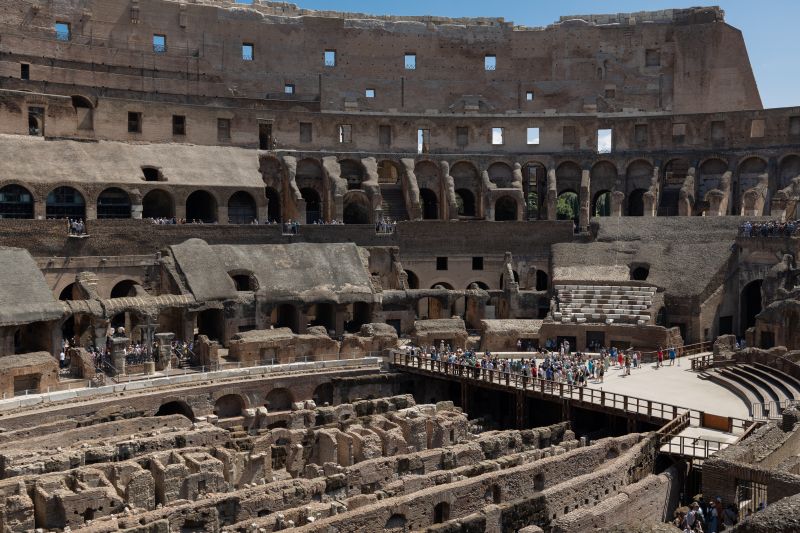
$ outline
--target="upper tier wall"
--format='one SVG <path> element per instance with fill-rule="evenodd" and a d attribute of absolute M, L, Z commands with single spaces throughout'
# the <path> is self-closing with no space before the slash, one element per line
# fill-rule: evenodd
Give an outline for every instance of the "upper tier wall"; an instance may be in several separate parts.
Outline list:
<path fill-rule="evenodd" d="M 543 111 L 578 112 L 635 110 L 672 110 L 676 112 L 721 111 L 762 108 L 741 32 L 725 24 L 718 10 L 701 10 L 696 14 L 638 24 L 634 15 L 625 23 L 600 24 L 571 20 L 540 29 L 520 29 L 496 19 L 464 20 L 349 18 L 327 14 L 282 14 L 242 6 L 181 3 L 161 0 L 92 0 L 45 4 L 32 0 L 1 2 L 0 77 L 20 77 L 20 63 L 30 64 L 30 80 L 79 85 L 98 95 L 107 89 L 143 93 L 185 94 L 217 97 L 280 98 L 288 84 L 294 87 L 291 100 L 319 102 L 324 110 L 337 110 L 469 112 Z M 53 30 L 56 21 L 70 24 L 69 38 L 59 40 Z M 252 60 L 243 60 L 243 44 L 252 45 Z M 326 65 L 324 51 L 335 51 L 335 61 Z M 416 54 L 415 69 L 409 69 L 406 54 Z M 164 45 L 154 49 L 153 35 L 163 36 Z M 485 68 L 486 56 L 494 57 L 497 65 Z M 366 97 L 366 89 L 374 89 L 375 98 Z"/>

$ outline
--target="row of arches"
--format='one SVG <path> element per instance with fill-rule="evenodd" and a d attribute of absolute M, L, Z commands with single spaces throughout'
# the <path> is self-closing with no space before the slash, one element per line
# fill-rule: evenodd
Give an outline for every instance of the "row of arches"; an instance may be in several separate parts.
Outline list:
<path fill-rule="evenodd" d="M 45 201 L 45 215 L 47 219 L 78 218 L 87 219 L 87 205 L 83 194 L 75 188 L 67 186 L 60 186 L 49 192 Z M 0 188 L 0 218 L 31 219 L 35 216 L 35 196 L 26 188 L 18 184 L 10 184 Z M 133 206 L 130 195 L 121 188 L 112 187 L 104 190 L 97 196 L 96 213 L 97 219 L 118 219 L 131 218 Z M 198 220 L 208 223 L 218 222 L 218 210 L 216 198 L 209 192 L 202 190 L 193 191 L 187 198 L 185 206 L 185 218 L 189 220 Z M 176 216 L 174 196 L 162 189 L 155 189 L 148 192 L 142 199 L 142 218 L 171 218 Z M 235 224 L 248 224 L 258 217 L 257 202 L 249 192 L 237 191 L 228 198 L 228 222 Z M 267 190 L 265 196 L 269 200 L 271 195 L 276 203 L 272 210 L 280 211 L 280 203 L 276 192 Z"/>

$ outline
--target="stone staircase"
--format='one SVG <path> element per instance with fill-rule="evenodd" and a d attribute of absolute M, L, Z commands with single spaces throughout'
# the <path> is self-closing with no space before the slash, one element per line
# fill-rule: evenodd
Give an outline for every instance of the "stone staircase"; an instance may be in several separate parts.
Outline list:
<path fill-rule="evenodd" d="M 656 289 L 652 287 L 636 286 L 570 285 L 556 285 L 555 289 L 557 293 L 560 305 L 558 310 L 553 310 L 553 318 L 556 322 L 567 323 L 627 324 L 640 325 L 648 325 L 652 324 L 651 308 Z"/>
<path fill-rule="evenodd" d="M 381 184 L 380 188 L 382 199 L 382 204 L 383 216 L 389 219 L 396 221 L 408 220 L 408 214 L 406 209 L 402 186 L 398 184 Z"/>

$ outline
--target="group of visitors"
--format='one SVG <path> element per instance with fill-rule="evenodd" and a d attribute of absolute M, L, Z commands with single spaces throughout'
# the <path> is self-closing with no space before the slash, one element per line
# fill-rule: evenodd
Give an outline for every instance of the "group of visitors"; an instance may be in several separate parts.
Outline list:
<path fill-rule="evenodd" d="M 83 219 L 72 219 L 68 218 L 67 221 L 69 235 L 75 235 L 77 236 L 86 234 L 86 228 Z"/>
<path fill-rule="evenodd" d="M 383 218 L 375 224 L 376 233 L 381 234 L 390 234 L 394 233 L 396 226 L 396 222 L 391 220 L 387 218 Z"/>
<path fill-rule="evenodd" d="M 194 219 L 190 220 L 182 218 L 178 219 L 174 217 L 160 217 L 158 218 L 153 218 L 149 219 L 155 224 L 160 225 L 167 225 L 200 224 L 204 224 L 207 223 L 200 219 Z"/>
<path fill-rule="evenodd" d="M 800 227 L 800 221 L 794 220 L 793 221 L 781 222 L 777 221 L 755 222 L 747 221 L 742 224 L 739 229 L 740 236 L 747 237 L 790 237 L 796 235 Z"/>
<path fill-rule="evenodd" d="M 718 533 L 730 529 L 738 523 L 739 513 L 736 504 L 732 503 L 725 505 L 720 497 L 715 498 L 713 502 L 707 503 L 702 495 L 698 495 L 689 507 L 679 507 L 675 512 L 674 525 L 685 533 Z M 765 509 L 765 505 L 762 501 L 757 507 L 756 512 Z"/>

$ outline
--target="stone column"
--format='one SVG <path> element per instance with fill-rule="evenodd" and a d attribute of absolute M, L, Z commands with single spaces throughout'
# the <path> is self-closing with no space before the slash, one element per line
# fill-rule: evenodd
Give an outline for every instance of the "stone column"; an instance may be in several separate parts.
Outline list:
<path fill-rule="evenodd" d="M 624 192 L 618 191 L 614 191 L 611 195 L 611 212 L 610 216 L 614 217 L 618 217 L 622 216 L 623 208 L 623 203 L 625 196 Z"/>
<path fill-rule="evenodd" d="M 155 339 L 158 345 L 157 352 L 157 357 L 155 357 L 157 364 L 156 366 L 158 370 L 169 369 L 171 358 L 171 343 L 175 335 L 172 333 L 155 333 Z"/>
<path fill-rule="evenodd" d="M 129 339 L 125 337 L 113 337 L 111 345 L 111 364 L 113 368 L 111 368 L 111 375 L 119 375 L 125 373 L 125 355 L 124 351 L 129 343 Z"/>
<path fill-rule="evenodd" d="M 131 207 L 131 218 L 134 219 L 142 219 L 143 217 L 143 206 L 140 202 L 139 204 L 132 204 Z"/>
<path fill-rule="evenodd" d="M 303 199 L 298 199 L 296 202 L 297 214 L 295 219 L 298 223 L 305 224 L 306 222 L 306 201 Z"/>
<path fill-rule="evenodd" d="M 228 213 L 228 209 L 227 205 L 221 205 L 217 207 L 217 222 L 220 224 L 228 224 L 229 222 Z"/>

